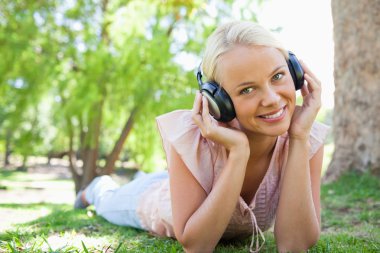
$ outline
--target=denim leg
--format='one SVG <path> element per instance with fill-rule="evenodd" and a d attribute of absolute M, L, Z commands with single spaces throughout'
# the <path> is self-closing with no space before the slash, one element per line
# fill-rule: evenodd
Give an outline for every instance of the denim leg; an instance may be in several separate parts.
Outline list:
<path fill-rule="evenodd" d="M 88 203 L 93 205 L 97 207 L 107 194 L 108 195 L 111 192 L 115 191 L 115 189 L 119 188 L 119 186 L 110 176 L 106 175 L 98 177 L 97 177 L 86 187 L 85 192 L 85 197 Z"/>
<path fill-rule="evenodd" d="M 96 210 L 97 214 L 101 216 L 110 222 L 118 225 L 135 227 L 136 228 L 142 228 L 140 221 L 136 213 L 137 206 L 140 199 L 141 194 L 145 192 L 145 190 L 153 184 L 161 180 L 168 178 L 167 170 L 162 172 L 151 173 L 141 176 L 130 182 L 120 187 L 108 176 L 102 176 L 94 179 L 86 189 L 86 199 L 89 203 L 94 205 Z"/>

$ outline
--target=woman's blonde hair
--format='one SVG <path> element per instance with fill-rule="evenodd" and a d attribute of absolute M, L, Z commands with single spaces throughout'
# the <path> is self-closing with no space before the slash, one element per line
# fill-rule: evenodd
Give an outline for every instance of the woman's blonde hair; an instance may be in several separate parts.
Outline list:
<path fill-rule="evenodd" d="M 238 45 L 253 46 L 264 46 L 277 48 L 283 54 L 286 59 L 288 59 L 288 53 L 282 45 L 270 32 L 259 25 L 248 21 L 233 21 L 222 25 L 215 30 L 208 38 L 202 63 L 202 70 L 208 81 L 217 81 L 217 68 L 219 57 Z"/>

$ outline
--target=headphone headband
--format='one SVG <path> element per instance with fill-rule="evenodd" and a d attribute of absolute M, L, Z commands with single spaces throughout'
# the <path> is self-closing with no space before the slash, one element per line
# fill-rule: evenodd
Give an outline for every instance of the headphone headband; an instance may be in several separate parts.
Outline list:
<path fill-rule="evenodd" d="M 200 89 L 201 91 L 201 87 L 203 83 L 202 80 L 202 73 L 201 66 L 202 62 L 201 62 L 198 67 L 197 76 L 196 74 L 198 83 Z"/>

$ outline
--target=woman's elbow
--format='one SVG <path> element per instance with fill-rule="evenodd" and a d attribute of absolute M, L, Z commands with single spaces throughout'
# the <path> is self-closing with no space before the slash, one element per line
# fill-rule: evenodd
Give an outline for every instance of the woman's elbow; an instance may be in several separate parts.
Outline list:
<path fill-rule="evenodd" d="M 212 244 L 208 243 L 205 244 L 201 242 L 196 240 L 192 240 L 188 238 L 184 237 L 178 238 L 177 236 L 177 241 L 182 245 L 183 249 L 186 253 L 206 253 L 210 252 L 211 253 L 214 251 L 215 247 L 215 245 L 210 245 Z"/>
<path fill-rule="evenodd" d="M 302 252 L 306 251 L 316 245 L 320 237 L 320 230 L 318 229 L 314 230 L 309 233 L 307 233 L 307 236 L 304 236 L 295 240 L 288 240 L 290 239 L 284 240 L 276 240 L 277 247 L 279 252 Z"/>
<path fill-rule="evenodd" d="M 309 237 L 305 239 L 302 251 L 306 251 L 314 246 L 318 243 L 320 236 L 320 230 L 318 229 L 319 230 L 315 231 L 309 235 Z"/>
<path fill-rule="evenodd" d="M 206 247 L 187 247 L 183 246 L 183 250 L 187 253 L 212 253 L 214 250 L 214 248 Z"/>

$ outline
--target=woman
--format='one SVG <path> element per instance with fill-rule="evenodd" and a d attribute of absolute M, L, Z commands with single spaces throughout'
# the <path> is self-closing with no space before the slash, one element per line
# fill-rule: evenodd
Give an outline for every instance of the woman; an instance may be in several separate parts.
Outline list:
<path fill-rule="evenodd" d="M 264 238 L 262 232 L 274 225 L 274 233 L 278 250 L 282 252 L 296 252 L 306 250 L 317 242 L 320 232 L 320 178 L 323 155 L 323 144 L 327 131 L 325 126 L 314 122 L 321 103 L 321 88 L 318 80 L 305 64 L 301 63 L 306 83 L 302 86 L 304 80 L 291 74 L 289 54 L 268 31 L 251 22 L 231 22 L 219 27 L 209 38 L 202 63 L 202 69 L 208 81 L 203 83 L 199 72 L 198 79 L 202 93 L 197 92 L 192 111 L 181 110 L 162 115 L 157 120 L 168 162 L 168 173 L 164 172 L 143 176 L 120 188 L 107 177 L 96 178 L 79 196 L 77 205 L 94 204 L 98 213 L 115 224 L 132 226 L 150 231 L 159 235 L 175 237 L 187 252 L 212 252 L 221 238 L 238 238 L 252 235 L 251 252 L 261 249 L 259 237 Z M 210 83 L 216 85 L 230 103 L 232 114 L 224 118 L 224 109 L 217 107 L 204 88 Z M 296 87 L 301 81 L 303 101 L 302 106 L 296 106 Z M 214 117 L 226 122 L 218 122 L 209 115 L 210 107 Z"/>

